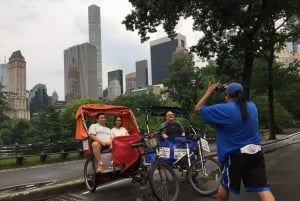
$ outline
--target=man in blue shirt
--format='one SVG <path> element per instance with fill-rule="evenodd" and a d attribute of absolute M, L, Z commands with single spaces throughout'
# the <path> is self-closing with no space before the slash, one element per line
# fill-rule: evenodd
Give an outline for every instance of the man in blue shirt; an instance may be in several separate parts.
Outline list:
<path fill-rule="evenodd" d="M 262 201 L 276 201 L 268 186 L 267 182 L 264 158 L 261 148 L 261 140 L 259 132 L 258 112 L 254 103 L 245 99 L 244 92 L 242 85 L 239 83 L 234 82 L 225 87 L 225 99 L 226 103 L 222 103 L 209 106 L 205 106 L 211 95 L 216 91 L 218 84 L 210 84 L 207 90 L 195 107 L 195 113 L 200 114 L 204 122 L 214 124 L 216 127 L 216 138 L 218 159 L 222 166 L 222 172 L 221 183 L 218 189 L 218 201 L 227 201 L 229 198 L 229 191 L 239 195 L 241 181 L 243 181 L 246 191 L 257 192 Z"/>

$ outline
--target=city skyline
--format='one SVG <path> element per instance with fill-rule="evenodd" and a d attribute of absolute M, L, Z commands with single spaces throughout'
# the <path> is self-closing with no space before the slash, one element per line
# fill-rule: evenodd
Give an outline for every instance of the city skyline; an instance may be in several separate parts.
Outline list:
<path fill-rule="evenodd" d="M 14 51 L 21 50 L 27 62 L 27 90 L 29 90 L 37 84 L 46 84 L 50 96 L 54 90 L 57 92 L 60 100 L 64 100 L 64 64 L 63 53 L 66 48 L 89 41 L 88 28 L 88 6 L 94 4 L 100 7 L 101 11 L 101 27 L 103 82 L 103 89 L 107 88 L 107 72 L 122 68 L 124 75 L 135 71 L 135 62 L 141 60 L 147 60 L 150 62 L 150 41 L 167 35 L 162 31 L 152 34 L 150 40 L 144 43 L 140 43 L 140 39 L 137 32 L 133 32 L 127 31 L 125 27 L 121 22 L 131 10 L 131 4 L 127 1 L 105 1 L 85 0 L 87 1 L 73 0 L 47 1 L 45 0 L 12 0 L 8 2 L 5 0 L 0 0 L 0 15 L 1 19 L 0 24 L 1 28 L 0 33 L 0 64 L 7 62 L 9 57 Z M 192 32 L 192 24 L 190 19 L 180 22 L 176 31 L 183 34 L 187 37 L 187 48 L 195 44 L 201 34 Z M 148 72 L 151 72 L 151 63 L 148 64 Z M 152 75 L 148 73 L 149 82 Z"/>

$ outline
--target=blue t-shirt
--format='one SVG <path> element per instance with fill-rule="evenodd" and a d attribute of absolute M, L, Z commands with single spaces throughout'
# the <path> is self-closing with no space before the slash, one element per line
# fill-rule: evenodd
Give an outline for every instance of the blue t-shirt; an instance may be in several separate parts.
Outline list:
<path fill-rule="evenodd" d="M 216 128 L 216 135 L 218 159 L 221 164 L 230 153 L 237 151 L 242 147 L 248 144 L 252 144 L 261 145 L 261 140 L 259 130 L 258 114 L 256 106 L 253 102 L 247 102 L 248 115 L 248 119 L 245 121 L 243 121 L 241 112 L 238 105 L 233 100 L 232 102 L 217 104 L 210 106 L 205 106 L 200 109 L 200 114 L 204 122 L 207 123 L 215 124 Z"/>

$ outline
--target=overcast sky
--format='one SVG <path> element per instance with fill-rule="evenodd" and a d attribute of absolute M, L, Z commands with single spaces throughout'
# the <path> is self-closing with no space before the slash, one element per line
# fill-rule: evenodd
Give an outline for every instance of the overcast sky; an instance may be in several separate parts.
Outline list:
<path fill-rule="evenodd" d="M 144 59 L 148 59 L 149 69 L 151 73 L 150 58 L 150 41 L 167 35 L 162 31 L 151 35 L 151 39 L 144 43 L 140 43 L 140 39 L 137 32 L 126 31 L 125 26 L 120 23 L 126 15 L 130 13 L 131 5 L 127 0 L 0 0 L 0 63 L 4 63 L 5 56 L 7 62 L 13 51 L 20 50 L 25 58 L 26 62 L 27 78 L 27 89 L 30 90 L 35 84 L 46 84 L 49 96 L 54 90 L 57 91 L 60 100 L 64 100 L 64 72 L 63 51 L 72 46 L 88 42 L 88 6 L 94 4 L 101 7 L 102 60 L 103 76 L 103 86 L 107 88 L 107 72 L 119 69 L 123 69 L 123 75 L 135 71 L 135 62 Z M 200 33 L 193 33 L 191 24 L 191 20 L 186 20 L 179 23 L 176 30 L 187 37 L 187 46 L 195 45 Z"/>

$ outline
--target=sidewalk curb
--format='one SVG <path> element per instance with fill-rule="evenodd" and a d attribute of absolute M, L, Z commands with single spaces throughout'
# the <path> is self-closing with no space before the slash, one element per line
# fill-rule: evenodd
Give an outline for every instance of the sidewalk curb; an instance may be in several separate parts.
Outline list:
<path fill-rule="evenodd" d="M 49 199 L 54 196 L 66 193 L 75 192 L 79 190 L 83 190 L 86 188 L 83 180 L 81 179 L 76 179 L 78 180 L 73 180 L 68 182 L 49 185 L 47 186 L 35 189 L 32 189 L 16 193 L 13 193 L 5 195 L 0 195 L 0 201 L 39 201 Z"/>
<path fill-rule="evenodd" d="M 300 132 L 295 132 L 297 133 L 294 133 L 286 135 L 287 136 L 281 139 L 277 139 L 268 141 L 262 143 L 262 145 L 266 145 L 278 142 L 279 141 L 281 141 L 289 139 L 299 134 L 300 134 Z"/>

